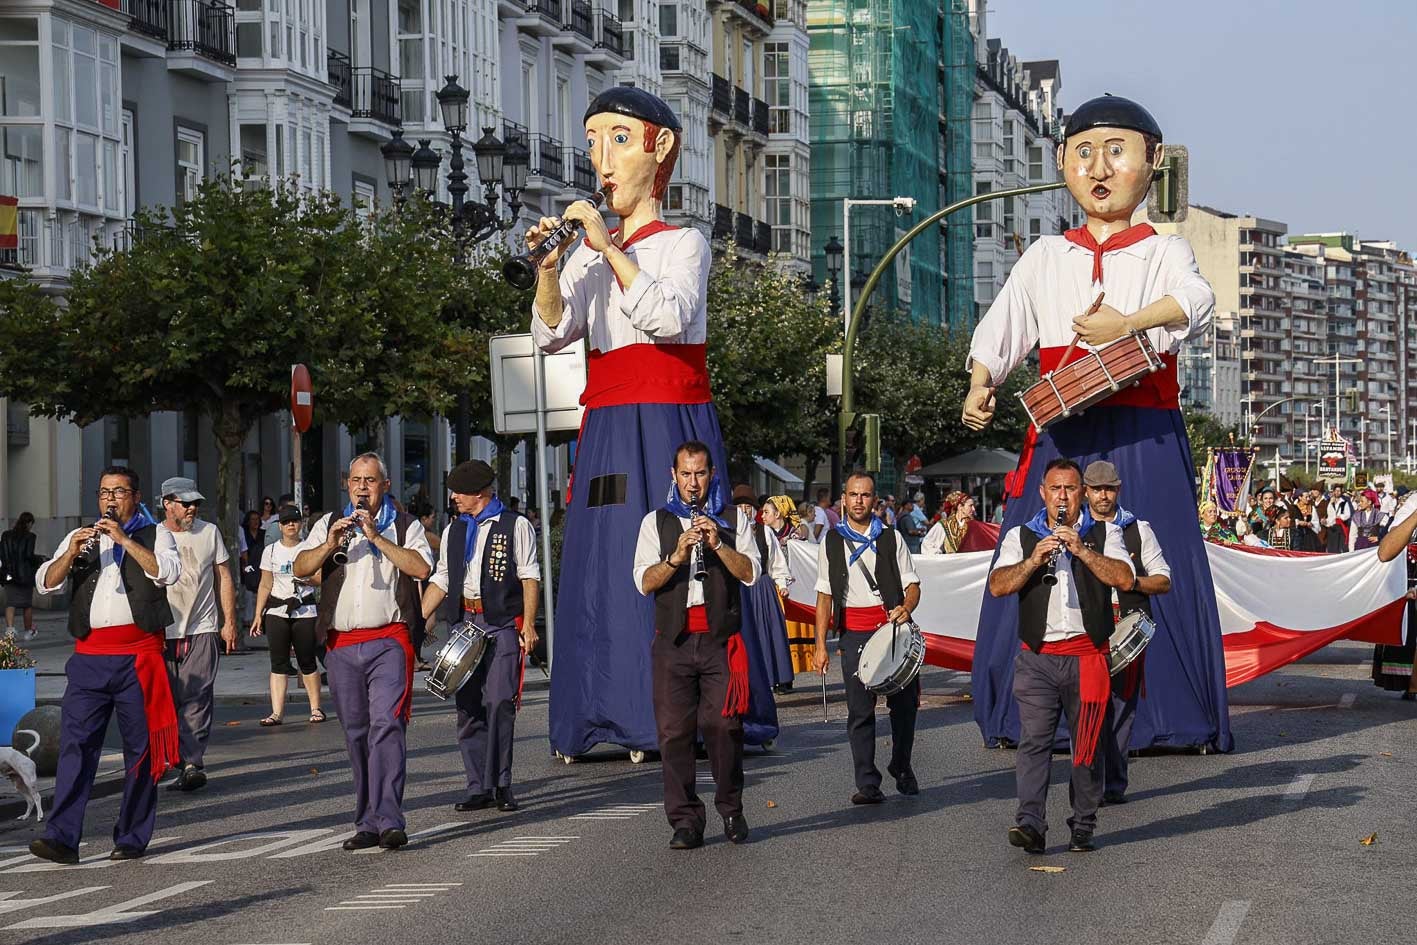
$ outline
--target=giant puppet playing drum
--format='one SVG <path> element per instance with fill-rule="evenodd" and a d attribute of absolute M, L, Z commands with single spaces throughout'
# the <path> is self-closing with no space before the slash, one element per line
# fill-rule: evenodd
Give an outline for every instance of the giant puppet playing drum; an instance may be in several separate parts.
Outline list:
<path fill-rule="evenodd" d="M 676 445 L 693 439 L 708 444 L 715 469 L 728 467 L 706 367 L 706 299 L 711 259 L 709 243 L 697 229 L 670 226 L 661 219 L 661 204 L 680 149 L 681 123 L 664 101 L 641 89 L 618 85 L 598 95 L 585 114 L 589 151 L 619 228 L 609 231 L 598 209 L 586 200 L 570 205 L 563 217 L 584 226 L 584 234 L 542 260 L 531 322 L 534 341 L 549 353 L 585 338 L 589 351 L 584 423 L 576 447 L 559 578 L 554 672 L 550 691 L 549 734 L 553 750 L 569 759 L 605 742 L 640 753 L 658 747 L 651 693 L 650 644 L 654 635 L 652 600 L 638 593 L 632 577 L 635 542 L 643 516 L 662 503 Z M 751 711 L 744 720 L 746 741 L 762 743 L 777 732 L 757 725 Z M 545 218 L 529 240 L 537 242 L 557 221 Z"/>
<path fill-rule="evenodd" d="M 971 387 L 962 416 L 967 426 L 980 430 L 993 418 L 995 390 L 1037 344 L 1041 371 L 1052 378 L 1025 400 L 1031 413 L 1046 408 L 1053 416 L 1032 418 L 1018 469 L 1008 478 L 1004 532 L 1031 519 L 1041 508 L 1038 487 L 1047 463 L 1061 455 L 1084 465 L 1100 458 L 1114 463 L 1124 484 L 1127 510 L 1150 524 L 1171 568 L 1172 592 L 1152 599 L 1157 630 L 1145 654 L 1145 686 L 1130 740 L 1133 749 L 1154 745 L 1232 748 L 1218 612 L 1203 545 L 1194 520 L 1194 468 L 1178 400 L 1177 353 L 1185 340 L 1205 335 L 1215 300 L 1184 237 L 1158 235 L 1149 225 L 1131 225 L 1131 215 L 1144 199 L 1162 157 L 1161 130 L 1150 114 L 1135 102 L 1108 95 L 1083 103 L 1070 116 L 1056 157 L 1070 192 L 1087 215 L 1087 226 L 1035 241 L 1017 262 L 1003 290 L 976 328 L 970 348 Z M 1017 637 L 1017 597 L 984 598 L 973 665 L 974 714 L 987 744 L 1018 741 L 1018 711 L 1011 692 Z M 1136 355 L 1137 371 L 1112 388 L 1113 355 Z M 1054 373 L 1064 362 L 1087 361 L 1079 368 Z M 1100 399 L 1079 392 L 1090 384 L 1102 392 Z M 1100 357 L 1093 350 L 1113 346 Z"/>

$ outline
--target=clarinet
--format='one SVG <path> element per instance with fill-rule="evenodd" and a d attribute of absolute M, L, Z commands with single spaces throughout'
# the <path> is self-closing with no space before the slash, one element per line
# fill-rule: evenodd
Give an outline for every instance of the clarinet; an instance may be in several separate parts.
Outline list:
<path fill-rule="evenodd" d="M 341 567 L 347 565 L 349 558 L 349 549 L 359 530 L 357 523 L 352 525 L 343 533 L 341 546 L 331 556 L 334 563 Z M 360 498 L 355 507 L 356 511 L 367 508 L 365 500 Z"/>
<path fill-rule="evenodd" d="M 702 539 L 691 547 L 691 574 L 693 579 L 701 582 L 706 580 L 707 573 L 704 561 L 703 543 Z M 696 490 L 690 493 L 690 502 L 691 520 L 698 517 L 702 514 L 699 492 Z"/>
<path fill-rule="evenodd" d="M 502 270 L 504 278 L 512 287 L 525 291 L 536 285 L 538 268 L 543 260 L 581 227 L 581 222 L 574 220 L 565 220 L 556 227 L 534 248 L 525 253 L 508 259 Z M 591 204 L 598 210 L 606 201 L 614 185 L 608 184 L 590 198 Z"/>
<path fill-rule="evenodd" d="M 86 540 L 77 557 L 88 564 L 97 560 L 100 546 L 101 532 L 96 533 Z M 104 512 L 102 518 L 117 521 L 117 507 L 109 505 Z"/>
<path fill-rule="evenodd" d="M 1056 568 L 1058 560 L 1061 554 L 1061 546 L 1054 548 L 1046 565 L 1042 580 L 1043 584 L 1050 587 L 1057 584 Z M 1067 509 L 1065 505 L 1060 504 L 1056 508 L 1055 528 L 1063 526 L 1066 521 Z"/>

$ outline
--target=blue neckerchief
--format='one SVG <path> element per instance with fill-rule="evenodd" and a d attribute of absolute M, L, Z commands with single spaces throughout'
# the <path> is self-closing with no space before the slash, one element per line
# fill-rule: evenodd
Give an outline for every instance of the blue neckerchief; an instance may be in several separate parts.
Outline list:
<path fill-rule="evenodd" d="M 1044 507 L 1030 520 L 1025 525 L 1040 538 L 1050 537 L 1053 533 L 1052 520 L 1054 510 Z M 1081 517 L 1074 529 L 1080 537 L 1087 535 L 1095 523 L 1089 508 L 1084 505 L 1082 509 Z"/>
<path fill-rule="evenodd" d="M 715 475 L 709 483 L 704 500 L 700 502 L 699 513 L 711 519 L 721 527 L 729 528 L 727 521 L 720 517 L 724 507 L 724 501 L 718 477 Z M 692 518 L 693 514 L 690 505 L 683 500 L 675 483 L 671 483 L 665 504 L 663 508 L 680 518 Z"/>
<path fill-rule="evenodd" d="M 392 524 L 397 516 L 397 509 L 391 496 L 386 494 L 375 518 L 374 530 L 380 534 Z M 343 517 L 347 518 L 353 515 L 355 510 L 353 504 L 347 502 L 343 510 Z M 376 559 L 382 559 L 382 554 L 371 541 L 368 548 Z M 364 534 L 360 528 L 359 534 Z"/>
<path fill-rule="evenodd" d="M 876 553 L 876 541 L 885 528 L 880 520 L 873 516 L 870 521 L 869 532 L 868 536 L 862 536 L 850 527 L 844 518 L 835 526 L 835 530 L 841 537 L 854 546 L 849 559 L 848 565 L 855 564 L 868 548 Z"/>
<path fill-rule="evenodd" d="M 1124 529 L 1134 522 L 1138 521 L 1137 517 L 1132 513 L 1119 505 L 1117 505 L 1114 520 L 1110 523 L 1115 525 L 1120 529 Z"/>
<path fill-rule="evenodd" d="M 457 517 L 466 524 L 464 551 L 464 568 L 470 563 L 474 555 L 477 534 L 480 524 L 501 514 L 505 508 L 499 497 L 494 495 L 488 505 L 479 513 L 475 515 L 466 513 L 461 514 Z"/>
<path fill-rule="evenodd" d="M 131 537 L 135 532 L 145 527 L 158 524 L 145 504 L 139 503 L 138 508 L 128 522 L 123 525 L 123 530 L 125 534 Z M 115 543 L 112 551 L 114 562 L 121 566 L 125 552 L 122 546 Z"/>

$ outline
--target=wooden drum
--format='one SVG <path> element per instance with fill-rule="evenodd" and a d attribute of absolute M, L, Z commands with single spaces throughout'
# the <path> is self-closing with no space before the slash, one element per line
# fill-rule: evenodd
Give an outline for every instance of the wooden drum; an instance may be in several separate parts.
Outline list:
<path fill-rule="evenodd" d="M 1031 422 L 1039 433 L 1054 422 L 1082 412 L 1127 386 L 1134 386 L 1147 375 L 1161 369 L 1164 364 L 1145 335 L 1137 332 L 1131 333 L 1095 350 L 1087 351 L 1084 357 L 1060 366 L 1018 395 Z"/>

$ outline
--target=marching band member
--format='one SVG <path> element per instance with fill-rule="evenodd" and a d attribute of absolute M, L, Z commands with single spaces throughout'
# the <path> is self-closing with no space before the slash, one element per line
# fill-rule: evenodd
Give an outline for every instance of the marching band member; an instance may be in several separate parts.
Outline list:
<path fill-rule="evenodd" d="M 872 514 L 875 502 L 875 477 L 860 470 L 849 475 L 844 487 L 844 519 L 825 533 L 817 555 L 815 669 L 824 674 L 830 662 L 825 638 L 830 623 L 838 628 L 842 671 L 848 703 L 847 730 L 853 758 L 857 791 L 850 800 L 855 805 L 882 803 L 881 773 L 876 766 L 875 706 L 878 697 L 856 677 L 862 648 L 880 626 L 908 622 L 920 599 L 920 582 L 908 549 L 895 529 L 886 527 Z M 911 762 L 920 690 L 919 677 L 887 699 L 892 735 L 892 754 L 887 770 L 902 795 L 917 795 L 920 789 Z"/>
<path fill-rule="evenodd" d="M 623 581 L 633 568 L 636 531 L 661 489 L 651 472 L 672 466 L 675 446 L 689 439 L 709 444 L 713 466 L 728 468 L 711 394 L 705 356 L 707 286 L 711 259 L 708 241 L 697 229 L 672 227 L 662 220 L 662 204 L 681 146 L 682 124 L 664 101 L 638 87 L 613 86 L 594 98 L 584 116 L 587 145 L 601 185 L 611 188 L 606 208 L 621 219 L 619 228 L 612 232 L 590 201 L 572 203 L 564 217 L 584 225 L 584 237 L 571 238 L 542 261 L 531 320 L 533 339 L 544 351 L 555 352 L 583 338 L 589 350 L 584 420 L 577 448 L 564 537 L 556 648 L 561 669 L 550 682 L 549 733 L 554 750 L 573 757 L 603 741 L 637 750 L 653 749 L 656 735 L 648 661 L 624 655 L 643 651 L 654 635 L 651 613 Z M 539 245 L 561 220 L 545 217 L 527 235 L 528 245 Z M 726 505 L 727 493 L 707 500 Z"/>
<path fill-rule="evenodd" d="M 1144 107 L 1110 94 L 1082 103 L 1069 117 L 1056 158 L 1070 192 L 1087 216 L 1086 225 L 1059 236 L 1041 236 L 1018 260 L 1003 289 L 974 331 L 970 352 L 971 383 L 962 418 L 969 429 L 983 429 L 993 418 L 995 389 L 1038 346 L 1042 372 L 1058 367 L 1075 335 L 1079 338 L 1072 361 L 1134 332 L 1145 336 L 1163 362 L 1161 368 L 1086 410 L 1055 422 L 1039 434 L 1031 425 L 1016 470 L 1006 482 L 1005 532 L 1030 520 L 1040 507 L 1036 490 L 1048 461 L 1063 456 L 1081 464 L 1105 457 L 1129 482 L 1129 507 L 1151 523 L 1170 563 L 1173 592 L 1153 602 L 1158 630 L 1172 642 L 1147 661 L 1147 683 L 1137 708 L 1135 742 L 1146 746 L 1161 738 L 1169 745 L 1231 747 L 1219 613 L 1204 546 L 1187 506 L 1176 497 L 1194 494 L 1194 472 L 1179 397 L 1176 363 L 1181 344 L 1206 332 L 1214 309 L 1214 292 L 1199 271 L 1190 243 L 1179 235 L 1158 235 L 1149 224 L 1130 224 L 1164 158 L 1161 129 Z M 1020 723 L 1012 699 L 1014 598 L 986 598 L 980 614 L 973 672 L 974 713 L 988 745 L 1014 740 Z"/>
<path fill-rule="evenodd" d="M 651 648 L 654 708 L 663 777 L 665 811 L 672 827 L 671 850 L 702 847 L 706 811 L 695 790 L 695 733 L 702 734 L 716 786 L 715 806 L 723 818 L 725 837 L 737 845 L 747 840 L 749 828 L 743 813 L 743 716 L 749 704 L 749 669 L 745 644 L 740 634 L 742 595 L 737 586 L 751 587 L 761 575 L 754 555 L 751 521 L 723 504 L 708 446 L 688 440 L 673 453 L 672 482 L 666 504 L 644 516 L 639 529 L 632 576 L 641 594 L 654 599 L 653 613 L 656 631 Z M 626 653 L 615 655 L 628 662 Z"/>
<path fill-rule="evenodd" d="M 1009 843 L 1030 853 L 1045 852 L 1046 804 L 1059 712 L 1066 714 L 1072 745 L 1070 852 L 1094 850 L 1093 835 L 1104 786 L 1103 753 L 1098 750 L 1110 695 L 1107 654 L 1114 623 L 1110 589 L 1133 590 L 1135 576 L 1118 526 L 1103 523 L 1100 532 L 1082 505 L 1082 474 L 1075 462 L 1060 458 L 1048 462 L 1039 492 L 1044 505 L 1031 521 L 1007 530 L 987 582 L 991 596 L 1017 595 L 1018 613 L 1013 693 L 1019 707 L 1020 735 L 1016 755 L 1018 806 L 1015 826 L 1008 831 Z"/>
<path fill-rule="evenodd" d="M 376 846 L 392 850 L 407 844 L 402 801 L 406 772 L 406 727 L 411 714 L 414 656 L 409 632 L 420 606 L 415 582 L 429 577 L 433 561 L 422 525 L 415 518 L 397 510 L 389 493 L 388 469 L 376 452 L 356 456 L 348 468 L 346 487 L 350 501 L 341 518 L 330 512 L 315 524 L 291 567 L 296 579 L 322 574 L 322 594 L 317 606 L 317 632 L 326 635 L 328 650 L 325 662 L 331 693 L 345 734 L 355 788 L 355 834 L 342 844 L 349 852 Z"/>
<path fill-rule="evenodd" d="M 510 787 L 515 722 L 525 657 L 539 640 L 535 630 L 540 574 L 534 529 L 525 517 L 506 508 L 495 492 L 495 472 L 485 461 L 473 460 L 459 464 L 447 474 L 446 485 L 457 515 L 442 532 L 437 566 L 424 594 L 422 607 L 425 618 L 438 614 L 448 628 L 465 621 L 487 632 L 487 644 L 478 666 L 456 695 L 459 747 L 468 781 L 468 797 L 454 806 L 461 813 L 495 806 L 506 813 L 520 809 Z"/>
<path fill-rule="evenodd" d="M 1167 593 L 1171 590 L 1170 569 L 1149 523 L 1141 520 L 1120 505 L 1121 480 L 1113 464 L 1099 459 L 1088 465 L 1083 476 L 1088 508 L 1095 522 L 1094 529 L 1114 523 L 1121 531 L 1123 544 L 1136 575 L 1130 588 L 1116 591 L 1120 615 L 1139 611 L 1152 618 L 1151 597 Z M 1111 695 L 1102 740 L 1104 760 L 1104 781 L 1103 802 L 1109 804 L 1125 803 L 1128 783 L 1129 744 L 1146 655 L 1144 650 L 1132 663 L 1111 679 Z"/>
<path fill-rule="evenodd" d="M 151 839 L 156 815 L 157 781 L 179 758 L 178 724 L 163 658 L 165 629 L 173 621 L 166 590 L 181 576 L 180 558 L 171 532 L 160 528 L 142 503 L 138 476 L 126 467 L 109 467 L 99 476 L 98 503 L 103 516 L 96 525 L 68 533 L 56 556 L 38 567 L 35 586 L 42 596 L 73 589 L 67 628 L 76 641 L 74 652 L 66 664 L 58 765 L 51 815 L 43 837 L 30 843 L 31 854 L 57 863 L 77 864 L 84 817 L 110 717 L 116 711 L 126 774 L 110 860 L 141 858 Z"/>

